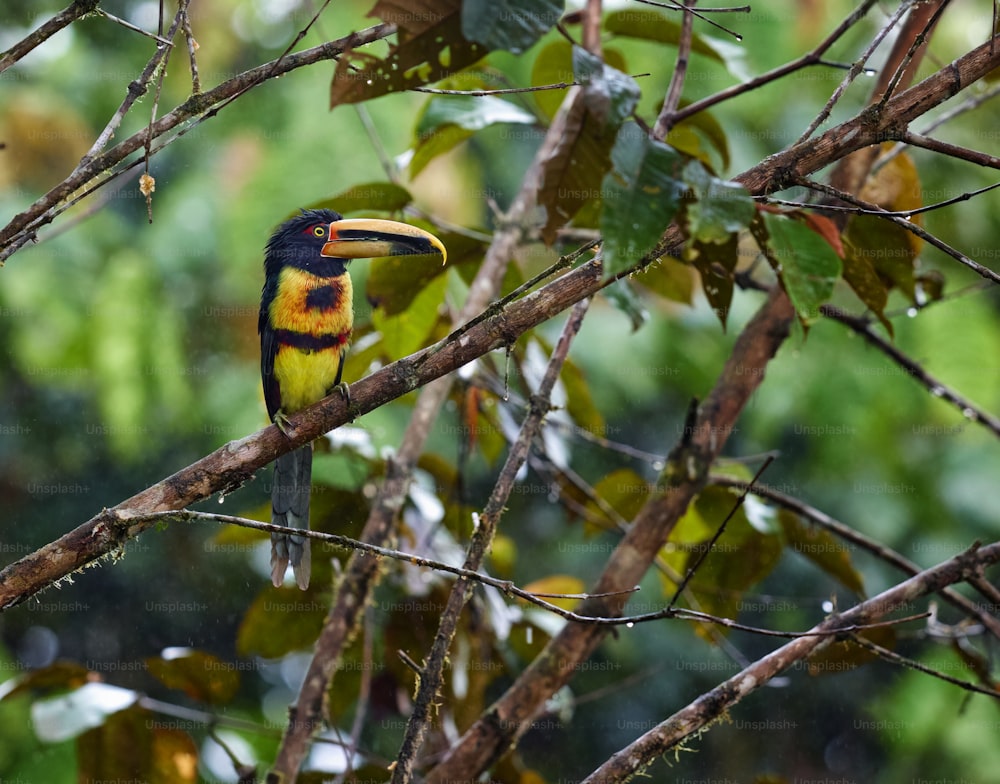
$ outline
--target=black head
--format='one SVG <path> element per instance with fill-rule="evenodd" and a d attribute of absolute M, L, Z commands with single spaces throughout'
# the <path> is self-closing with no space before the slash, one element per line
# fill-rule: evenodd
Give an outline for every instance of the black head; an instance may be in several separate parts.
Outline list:
<path fill-rule="evenodd" d="M 329 241 L 330 224 L 343 219 L 340 214 L 331 209 L 301 210 L 300 215 L 294 217 L 280 225 L 271 236 L 266 246 L 265 271 L 269 274 L 278 272 L 282 267 L 291 265 L 321 276 L 333 276 L 345 273 L 348 259 L 326 257 L 321 255 L 324 245 Z"/>

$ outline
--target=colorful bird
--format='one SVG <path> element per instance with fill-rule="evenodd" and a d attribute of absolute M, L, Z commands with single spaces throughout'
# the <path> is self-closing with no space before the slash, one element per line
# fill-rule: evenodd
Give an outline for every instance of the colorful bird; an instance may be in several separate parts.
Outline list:
<path fill-rule="evenodd" d="M 404 255 L 447 254 L 441 240 L 426 231 L 399 222 L 370 219 L 346 219 L 332 210 L 303 210 L 301 214 L 280 225 L 267 242 L 258 330 L 261 338 L 261 372 L 268 417 L 288 435 L 287 416 L 323 399 L 340 385 L 344 359 L 353 326 L 353 289 L 347 266 L 351 259 Z M 311 481 L 312 443 L 276 459 L 272 492 L 272 524 L 308 529 Z M 310 575 L 309 539 L 301 536 L 272 534 L 271 576 L 273 584 L 280 588 L 290 562 L 299 588 L 307 589 Z"/>

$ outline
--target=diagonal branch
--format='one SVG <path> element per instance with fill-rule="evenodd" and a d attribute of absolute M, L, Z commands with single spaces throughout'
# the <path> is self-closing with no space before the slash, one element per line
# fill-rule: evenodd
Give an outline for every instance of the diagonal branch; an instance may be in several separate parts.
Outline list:
<path fill-rule="evenodd" d="M 615 754 L 584 780 L 584 784 L 593 784 L 625 781 L 644 770 L 658 758 L 720 717 L 754 691 L 827 642 L 830 637 L 810 636 L 797 639 L 758 660 L 670 717 Z M 882 617 L 929 593 L 935 592 L 973 576 L 986 566 L 1000 561 L 1000 542 L 981 548 L 976 546 L 941 564 L 925 571 L 842 613 L 832 616 L 814 628 L 816 632 L 836 631 L 844 626 Z"/>
<path fill-rule="evenodd" d="M 54 16 L 9 49 L 0 56 L 0 73 L 8 69 L 22 58 L 57 32 L 81 17 L 94 11 L 99 4 L 100 0 L 76 0 L 68 7 Z"/>
<path fill-rule="evenodd" d="M 532 396 L 529 410 L 516 441 L 511 448 L 496 484 L 476 527 L 462 568 L 472 571 L 478 570 L 490 548 L 503 511 L 507 503 L 517 475 L 527 459 L 532 443 L 542 427 L 544 417 L 551 408 L 551 394 L 568 353 L 570 345 L 580 328 L 590 300 L 584 299 L 575 305 L 550 360 L 537 392 Z M 421 675 L 412 713 L 407 723 L 406 732 L 392 777 L 393 784 L 404 784 L 412 779 L 414 762 L 431 719 L 433 705 L 441 689 L 447 654 L 456 633 L 459 616 L 472 592 L 472 582 L 461 576 L 452 587 L 432 647 Z"/>
<path fill-rule="evenodd" d="M 35 237 L 38 229 L 52 221 L 60 213 L 59 206 L 79 190 L 96 185 L 101 176 L 112 171 L 134 153 L 144 147 L 146 140 L 158 138 L 192 120 L 208 118 L 235 96 L 246 92 L 269 80 L 306 66 L 335 58 L 347 51 L 387 37 L 395 32 L 395 25 L 380 24 L 300 52 L 288 54 L 239 74 L 207 92 L 193 95 L 148 127 L 137 132 L 102 154 L 83 160 L 70 176 L 12 219 L 0 232 L 0 263 Z M 153 149 L 154 154 L 162 145 Z"/>
<path fill-rule="evenodd" d="M 743 407 L 763 380 L 768 363 L 787 337 L 794 314 L 787 296 L 777 287 L 741 334 L 718 381 L 680 443 L 672 451 L 668 466 L 656 487 L 662 489 L 645 504 L 607 562 L 592 593 L 612 593 L 639 582 L 675 524 L 704 483 L 711 463 L 720 453 Z M 881 142 L 936 105 L 982 77 L 1000 62 L 1000 51 L 986 43 L 915 86 L 889 100 L 883 112 L 866 111 L 817 137 L 769 157 L 737 178 L 754 196 L 776 191 L 842 157 L 845 153 Z M 427 776 L 431 784 L 474 779 L 516 743 L 550 696 L 570 680 L 577 665 L 586 659 L 603 639 L 604 629 L 569 625 L 562 629 L 500 699 L 471 727 Z M 579 609 L 580 614 L 609 616 L 621 613 L 625 598 L 589 600 Z M 648 258 L 655 258 L 678 247 L 678 232 L 673 228 Z"/>

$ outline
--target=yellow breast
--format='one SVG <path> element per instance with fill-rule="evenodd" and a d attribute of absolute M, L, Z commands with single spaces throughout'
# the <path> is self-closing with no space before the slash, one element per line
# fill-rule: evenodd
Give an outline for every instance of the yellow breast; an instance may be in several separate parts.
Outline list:
<path fill-rule="evenodd" d="M 318 277 L 295 267 L 286 267 L 281 271 L 277 293 L 270 307 L 270 326 L 279 332 L 278 348 L 274 359 L 273 374 L 280 387 L 282 412 L 293 413 L 324 398 L 337 382 L 353 323 L 353 293 L 350 277 L 346 273 L 334 278 Z M 299 335 L 320 339 L 321 348 L 307 346 L 290 344 Z"/>

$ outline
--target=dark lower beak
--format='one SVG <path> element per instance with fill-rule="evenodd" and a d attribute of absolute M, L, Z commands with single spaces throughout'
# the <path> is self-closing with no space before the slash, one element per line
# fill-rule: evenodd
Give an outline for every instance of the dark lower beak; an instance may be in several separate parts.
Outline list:
<path fill-rule="evenodd" d="M 344 219 L 329 224 L 329 239 L 321 251 L 322 256 L 346 259 L 373 258 L 402 255 L 429 255 L 440 254 L 446 261 L 447 255 L 445 246 L 436 236 L 410 225 L 394 221 L 362 218 L 358 219 Z"/>

